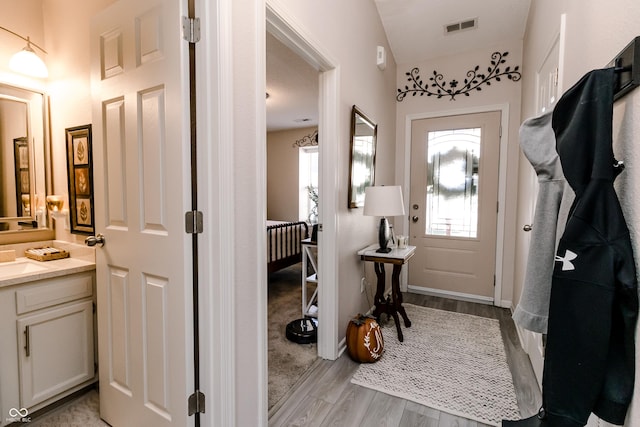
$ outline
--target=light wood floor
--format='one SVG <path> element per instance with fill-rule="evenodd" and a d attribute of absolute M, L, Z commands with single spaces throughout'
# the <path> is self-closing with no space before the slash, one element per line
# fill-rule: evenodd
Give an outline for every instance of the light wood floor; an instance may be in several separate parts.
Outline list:
<path fill-rule="evenodd" d="M 315 426 L 364 427 L 383 426 L 394 427 L 398 426 L 409 427 L 483 427 L 481 423 L 454 416 L 409 401 L 349 383 L 359 365 L 344 354 L 337 361 L 318 360 L 314 365 L 283 400 L 273 407 L 269 414 L 269 427 L 292 426 Z M 499 320 L 509 366 L 512 374 L 521 416 L 527 417 L 537 413 L 541 403 L 541 394 L 528 357 L 520 346 L 516 330 L 509 310 L 485 305 L 409 293 L 403 295 L 404 302 L 422 306 L 493 318 Z"/>

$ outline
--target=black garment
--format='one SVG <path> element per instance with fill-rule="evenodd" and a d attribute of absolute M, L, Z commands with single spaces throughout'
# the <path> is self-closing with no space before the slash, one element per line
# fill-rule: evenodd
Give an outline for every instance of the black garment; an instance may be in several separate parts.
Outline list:
<path fill-rule="evenodd" d="M 556 146 L 566 178 L 576 195 L 564 233 L 558 246 L 550 300 L 549 323 L 543 377 L 543 405 L 550 425 L 585 425 L 591 412 L 606 421 L 622 425 L 632 398 L 635 364 L 634 334 L 638 310 L 638 298 L 635 267 L 629 233 L 613 184 L 617 173 L 612 148 L 613 93 L 615 76 L 613 68 L 589 72 L 560 99 L 554 110 L 552 124 L 556 137 Z"/>

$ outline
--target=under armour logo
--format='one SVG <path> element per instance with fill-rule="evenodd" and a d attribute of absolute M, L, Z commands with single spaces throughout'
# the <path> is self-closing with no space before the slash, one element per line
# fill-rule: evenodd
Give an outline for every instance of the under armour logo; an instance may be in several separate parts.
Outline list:
<path fill-rule="evenodd" d="M 565 256 L 561 257 L 557 255 L 555 256 L 555 260 L 556 262 L 560 261 L 563 263 L 562 266 L 562 271 L 568 271 L 575 270 L 575 266 L 574 265 L 571 261 L 577 258 L 577 254 L 567 249 L 565 252 Z"/>

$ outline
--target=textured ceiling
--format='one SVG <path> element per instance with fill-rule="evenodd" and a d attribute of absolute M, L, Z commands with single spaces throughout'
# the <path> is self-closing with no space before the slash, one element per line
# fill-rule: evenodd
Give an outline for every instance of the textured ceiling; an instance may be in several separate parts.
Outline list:
<path fill-rule="evenodd" d="M 530 4 L 530 0 L 375 0 L 396 63 L 401 64 L 421 62 L 429 59 L 457 54 L 472 50 L 477 50 L 503 40 L 523 39 Z M 445 26 L 449 24 L 477 17 L 477 28 L 445 35 Z"/>
<path fill-rule="evenodd" d="M 266 65 L 267 75 L 266 86 L 269 96 L 266 101 L 267 115 L 267 130 L 272 131 L 313 126 L 318 126 L 318 111 L 319 73 L 305 61 L 271 35 L 267 33 L 266 47 L 267 45 Z"/>

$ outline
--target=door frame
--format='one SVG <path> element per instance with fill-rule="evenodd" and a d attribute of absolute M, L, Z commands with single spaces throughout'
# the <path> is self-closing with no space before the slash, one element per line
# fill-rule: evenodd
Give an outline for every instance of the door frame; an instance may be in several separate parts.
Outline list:
<path fill-rule="evenodd" d="M 563 94 L 563 76 L 566 39 L 566 14 L 561 14 L 559 27 L 544 54 L 537 63 L 535 78 L 535 116 L 542 114 L 541 109 L 540 90 L 541 80 L 540 71 L 544 65 L 553 53 L 557 44 L 558 50 L 557 67 L 557 83 L 556 96 L 558 100 Z M 515 323 L 516 329 L 522 348 L 529 356 L 538 384 L 542 389 L 542 374 L 544 358 L 544 350 L 541 335 L 526 329 Z M 524 277 L 529 257 L 516 251 L 516 262 L 521 265 L 522 270 L 515 273 L 522 273 L 514 277 L 514 281 L 522 289 L 524 285 Z M 533 186 L 537 181 L 537 175 L 533 169 L 529 169 L 528 175 L 519 172 L 519 187 L 526 178 L 526 186 Z M 526 223 L 521 217 L 517 216 L 516 220 L 518 229 Z M 527 222 L 531 223 L 534 218 L 535 209 L 531 209 Z M 516 239 L 525 239 L 522 234 L 518 232 Z M 514 300 L 514 307 L 520 302 Z M 523 246 L 517 243 L 516 248 Z M 519 212 L 522 206 L 517 206 Z M 533 198 L 533 204 L 535 204 L 535 198 Z"/>
<path fill-rule="evenodd" d="M 504 307 L 511 307 L 511 301 L 502 300 L 503 276 L 503 257 L 505 248 L 506 226 L 507 157 L 508 153 L 509 131 L 509 103 L 473 107 L 412 114 L 405 117 L 405 146 L 403 186 L 405 200 L 408 200 L 411 177 L 410 163 L 411 151 L 411 137 L 412 121 L 417 120 L 498 111 L 502 114 L 500 122 L 502 131 L 500 135 L 498 199 L 499 206 L 497 222 L 495 273 L 496 280 L 493 299 L 450 292 L 437 292 L 437 295 L 450 297 Z M 424 288 L 413 286 L 407 283 L 408 277 L 405 271 L 403 279 L 403 288 L 419 293 L 425 293 Z M 403 218 L 402 229 L 408 232 L 409 228 L 409 215 Z M 426 292 L 436 294 L 436 292 L 427 291 Z"/>
<path fill-rule="evenodd" d="M 207 409 L 203 416 L 203 425 L 235 425 L 239 417 L 238 410 L 246 409 L 237 396 L 239 390 L 246 382 L 237 368 L 236 316 L 238 311 L 236 295 L 236 263 L 235 246 L 247 243 L 234 241 L 237 225 L 234 186 L 234 150 L 235 126 L 234 84 L 237 74 L 233 67 L 236 54 L 234 47 L 234 5 L 232 0 L 196 0 L 196 15 L 203 19 L 203 38 L 197 43 L 198 119 L 198 139 L 212 143 L 198 145 L 198 156 L 204 167 L 198 167 L 198 181 L 208 190 L 199 195 L 199 201 L 203 207 L 206 225 L 199 256 L 212 262 L 200 264 L 201 302 L 210 309 L 201 311 L 201 371 L 203 388 L 207 398 Z M 323 325 L 318 334 L 318 351 L 321 358 L 336 359 L 339 355 L 338 330 L 338 261 L 336 248 L 339 170 L 328 159 L 337 158 L 339 137 L 339 64 L 320 46 L 305 36 L 306 32 L 294 25 L 295 19 L 283 13 L 274 1 L 251 0 L 252 11 L 269 31 L 320 71 L 320 90 L 319 97 L 320 115 L 319 132 L 322 136 L 319 177 L 321 204 L 319 214 L 324 230 L 319 236 L 320 275 L 327 278 L 325 287 L 319 292 L 319 304 L 325 308 L 320 314 Z M 266 261 L 254 288 L 259 310 L 256 330 L 257 376 L 255 383 L 257 407 L 254 414 L 257 426 L 267 424 L 267 291 Z M 266 64 L 263 57 L 258 59 L 257 67 L 263 70 L 255 70 L 256 103 L 264 100 L 265 82 Z M 251 247 L 256 251 L 257 259 L 266 259 L 266 233 L 258 234 Z M 266 138 L 266 123 L 257 119 L 256 142 Z M 256 215 L 251 226 L 258 230 L 264 228 L 266 212 Z M 266 33 L 258 31 L 249 42 L 263 47 L 266 42 Z M 266 165 L 266 149 L 257 151 L 256 163 Z M 266 204 L 266 187 L 254 196 Z"/>
<path fill-rule="evenodd" d="M 201 416 L 201 425 L 224 426 L 236 425 L 236 385 L 235 272 L 234 267 L 236 260 L 233 248 L 234 234 L 236 227 L 233 184 L 234 180 L 233 166 L 234 152 L 232 141 L 234 136 L 233 121 L 233 49 L 231 29 L 233 16 L 231 0 L 196 0 L 196 16 L 203 20 L 202 31 L 204 36 L 196 45 L 196 79 L 198 87 L 197 104 L 197 126 L 198 140 L 211 142 L 198 144 L 198 184 L 207 190 L 198 192 L 199 204 L 204 216 L 205 227 L 199 247 L 199 258 L 211 261 L 199 263 L 200 293 L 201 307 L 208 307 L 200 310 L 200 361 L 201 387 L 206 397 L 206 410 Z"/>
<path fill-rule="evenodd" d="M 323 308 L 318 315 L 319 323 L 323 326 L 318 329 L 318 354 L 321 358 L 334 360 L 339 356 L 338 329 L 338 287 L 337 226 L 339 170 L 331 160 L 338 157 L 338 144 L 340 140 L 339 123 L 339 104 L 338 63 L 321 46 L 305 37 L 305 32 L 294 24 L 295 19 L 287 15 L 272 2 L 266 1 L 266 27 L 268 32 L 305 60 L 320 73 L 319 80 L 319 119 L 318 132 L 320 136 L 319 153 L 319 220 L 321 231 L 318 236 L 318 249 L 319 269 L 318 276 L 323 278 L 318 287 L 318 305 Z"/>

